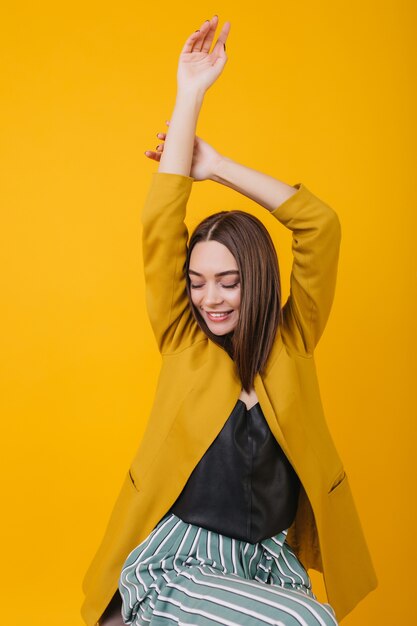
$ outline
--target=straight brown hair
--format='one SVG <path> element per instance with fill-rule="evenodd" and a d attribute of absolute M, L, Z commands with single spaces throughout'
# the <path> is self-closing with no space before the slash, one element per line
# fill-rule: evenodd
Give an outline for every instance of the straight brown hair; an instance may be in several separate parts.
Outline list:
<path fill-rule="evenodd" d="M 269 355 L 272 348 L 278 327 L 282 320 L 280 273 L 276 250 L 268 231 L 261 221 L 249 213 L 238 210 L 218 212 L 207 217 L 195 228 L 189 240 L 185 267 L 187 292 L 194 317 L 201 328 L 211 340 L 225 349 L 235 363 L 243 388 L 249 393 L 253 386 L 255 377 L 258 372 L 263 373 Z M 209 328 L 197 308 L 192 302 L 189 272 L 189 266 L 192 250 L 198 242 L 215 240 L 226 246 L 235 258 L 240 273 L 241 291 L 241 301 L 238 321 L 234 331 L 223 336 L 214 334 Z"/>

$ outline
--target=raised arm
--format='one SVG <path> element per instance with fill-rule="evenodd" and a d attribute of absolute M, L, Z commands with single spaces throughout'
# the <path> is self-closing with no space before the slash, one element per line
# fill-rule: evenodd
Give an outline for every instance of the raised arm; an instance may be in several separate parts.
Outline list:
<path fill-rule="evenodd" d="M 194 178 L 190 173 L 192 165 L 196 127 L 205 92 L 220 74 L 226 62 L 225 44 L 231 23 L 226 22 L 211 53 L 209 53 L 219 19 L 215 16 L 187 39 L 180 56 L 177 77 L 178 86 L 177 95 L 163 154 L 158 154 L 159 168 L 154 175 L 141 215 L 143 256 L 148 316 L 161 354 L 169 353 L 182 348 L 199 338 L 199 328 L 192 315 L 188 300 L 184 271 L 188 233 L 185 223 L 186 207 Z M 156 156 L 156 152 L 146 151 L 147 156 Z"/>
<path fill-rule="evenodd" d="M 312 354 L 321 336 L 327 321 L 333 300 L 335 288 L 341 235 L 340 223 L 336 212 L 312 193 L 302 183 L 292 187 L 270 176 L 237 163 L 228 158 L 220 158 L 212 175 L 211 179 L 234 189 L 250 198 L 270 211 L 273 216 L 292 231 L 292 240 L 293 262 L 290 283 L 290 295 L 283 308 L 284 332 L 288 343 L 300 354 Z"/>
<path fill-rule="evenodd" d="M 207 20 L 186 41 L 180 56 L 177 74 L 177 97 L 169 128 L 169 133 L 166 137 L 163 154 L 160 159 L 158 172 L 164 173 L 175 173 L 189 176 L 192 164 L 196 126 L 205 93 L 220 75 L 227 61 L 225 45 L 230 28 L 230 22 L 225 22 L 211 53 L 210 50 L 218 23 L 218 16 L 214 16 L 211 20 Z"/>

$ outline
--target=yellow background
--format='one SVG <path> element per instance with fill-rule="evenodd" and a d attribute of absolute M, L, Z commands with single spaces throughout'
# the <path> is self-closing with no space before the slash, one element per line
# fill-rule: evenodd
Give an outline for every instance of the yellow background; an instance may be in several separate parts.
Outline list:
<path fill-rule="evenodd" d="M 301 182 L 338 211 L 342 225 L 342 243 L 337 290 L 329 323 L 316 352 L 326 419 L 347 470 L 380 584 L 344 621 L 345 626 L 411 624 L 416 618 L 414 583 L 416 552 L 415 478 L 416 470 L 416 185 L 415 2 L 394 0 L 256 2 L 189 3 L 76 1 L 72 2 L 10 2 L 1 19 L 1 163 L 1 403 L 3 451 L 1 455 L 2 531 L 2 624 L 80 626 L 81 581 L 103 535 L 113 505 L 149 414 L 160 363 L 145 311 L 139 216 L 155 164 L 144 156 L 145 149 L 154 149 L 174 106 L 178 55 L 187 36 L 215 13 L 232 24 L 227 46 L 229 59 L 222 76 L 207 94 L 196 132 L 225 155 L 291 184 Z M 239 207 L 263 218 L 264 210 L 236 192 L 209 181 L 194 184 L 187 221 L 191 228 L 208 212 Z M 291 256 L 289 231 L 268 221 L 278 246 L 284 289 L 287 296 Z M 311 572 L 316 593 L 324 600 L 321 577 Z"/>

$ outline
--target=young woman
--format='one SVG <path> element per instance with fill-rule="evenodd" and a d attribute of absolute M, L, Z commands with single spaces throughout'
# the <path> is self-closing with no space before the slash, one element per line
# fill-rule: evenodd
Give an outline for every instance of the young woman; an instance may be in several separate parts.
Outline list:
<path fill-rule="evenodd" d="M 335 448 L 323 414 L 314 363 L 314 350 L 326 324 L 334 295 L 340 239 L 340 224 L 335 212 L 300 183 L 293 187 L 224 157 L 194 133 L 205 93 L 221 74 L 227 60 L 225 46 L 231 24 L 226 21 L 210 53 L 219 18 L 213 16 L 187 39 L 178 62 L 178 95 L 168 131 L 157 135 L 164 143 L 145 154 L 159 163 L 142 213 L 144 265 L 148 314 L 163 361 L 153 409 L 140 447 L 131 464 L 99 550 L 84 579 L 86 598 L 82 611 L 86 624 L 122 625 L 220 624 L 254 626 L 259 624 L 334 626 L 378 584 L 342 462 Z M 252 199 L 293 232 L 293 260 L 290 296 L 282 307 L 278 263 L 274 246 L 266 227 L 247 211 L 220 211 L 203 220 L 189 239 L 184 217 L 193 181 L 219 181 Z M 323 572 L 329 603 L 320 603 L 312 590 L 307 568 Z"/>

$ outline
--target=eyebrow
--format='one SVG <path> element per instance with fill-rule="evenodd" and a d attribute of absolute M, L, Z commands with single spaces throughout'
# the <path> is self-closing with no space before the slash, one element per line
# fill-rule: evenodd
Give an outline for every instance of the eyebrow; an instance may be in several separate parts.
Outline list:
<path fill-rule="evenodd" d="M 215 277 L 223 276 L 228 275 L 235 274 L 239 274 L 239 271 L 237 270 L 229 270 L 221 272 L 215 274 Z M 190 269 L 188 270 L 189 274 L 193 274 L 201 277 L 204 275 L 193 270 Z"/>

